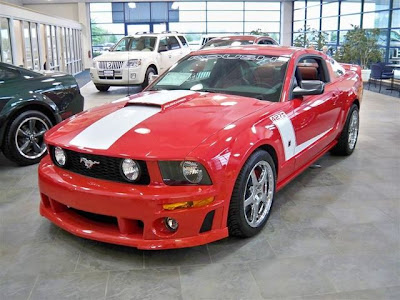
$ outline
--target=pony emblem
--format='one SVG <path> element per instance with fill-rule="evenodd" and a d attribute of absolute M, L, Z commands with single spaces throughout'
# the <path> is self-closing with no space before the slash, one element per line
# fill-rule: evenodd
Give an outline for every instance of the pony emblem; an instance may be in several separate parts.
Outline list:
<path fill-rule="evenodd" d="M 83 157 L 81 157 L 80 160 L 81 164 L 83 162 L 85 166 L 87 169 L 91 169 L 93 166 L 97 164 L 97 165 L 101 163 L 97 161 L 93 161 Z"/>

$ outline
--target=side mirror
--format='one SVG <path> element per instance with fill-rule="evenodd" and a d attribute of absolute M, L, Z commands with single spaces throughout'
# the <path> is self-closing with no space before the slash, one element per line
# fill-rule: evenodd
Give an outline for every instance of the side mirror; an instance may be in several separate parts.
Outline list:
<path fill-rule="evenodd" d="M 166 45 L 159 45 L 158 52 L 163 52 L 168 51 L 168 46 Z"/>
<path fill-rule="evenodd" d="M 299 97 L 309 95 L 318 95 L 323 94 L 325 85 L 324 82 L 316 80 L 302 80 L 301 83 L 302 87 L 296 86 L 293 90 L 293 96 L 295 97 Z"/>
<path fill-rule="evenodd" d="M 154 82 L 159 76 L 158 74 L 152 74 L 149 78 L 149 82 L 148 83 L 150 84 Z"/>

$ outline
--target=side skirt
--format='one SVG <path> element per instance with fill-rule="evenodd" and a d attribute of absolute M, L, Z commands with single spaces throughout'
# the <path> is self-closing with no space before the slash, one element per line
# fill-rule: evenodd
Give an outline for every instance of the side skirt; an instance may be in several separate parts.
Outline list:
<path fill-rule="evenodd" d="M 322 157 L 324 155 L 332 148 L 337 144 L 337 140 L 335 139 L 326 147 L 312 160 L 308 163 L 303 166 L 294 172 L 289 176 L 282 180 L 277 184 L 277 191 L 278 191 L 288 184 L 290 182 L 304 171 L 311 165 L 316 161 Z"/>

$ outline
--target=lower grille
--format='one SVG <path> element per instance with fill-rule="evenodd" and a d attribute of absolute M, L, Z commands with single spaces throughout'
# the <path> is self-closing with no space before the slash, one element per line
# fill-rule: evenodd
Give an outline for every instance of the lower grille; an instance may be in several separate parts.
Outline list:
<path fill-rule="evenodd" d="M 99 155 L 90 154 L 86 154 L 64 149 L 66 153 L 67 159 L 67 163 L 63 168 L 75 173 L 90 177 L 107 180 L 141 185 L 147 185 L 150 183 L 150 179 L 146 163 L 144 161 L 136 160 L 139 165 L 141 170 L 141 174 L 140 178 L 136 181 L 131 183 L 126 180 L 122 173 L 121 168 L 122 158 L 111 157 Z M 87 168 L 81 158 L 93 161 L 98 162 L 98 164 L 94 164 L 91 168 Z M 52 154 L 54 153 L 54 149 L 51 149 Z M 54 162 L 53 154 L 52 156 L 53 162 Z"/>
<path fill-rule="evenodd" d="M 79 210 L 73 208 L 69 208 L 70 210 L 87 219 L 97 222 L 101 223 L 112 224 L 118 226 L 118 221 L 116 217 L 109 216 L 98 214 L 88 212 Z"/>
<path fill-rule="evenodd" d="M 122 76 L 107 77 L 105 76 L 99 76 L 100 79 L 105 80 L 122 80 Z"/>

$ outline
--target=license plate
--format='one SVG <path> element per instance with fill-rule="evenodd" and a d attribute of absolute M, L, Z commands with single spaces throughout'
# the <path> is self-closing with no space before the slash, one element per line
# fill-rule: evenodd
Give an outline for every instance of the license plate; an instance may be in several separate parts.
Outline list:
<path fill-rule="evenodd" d="M 114 77 L 114 70 L 104 70 L 104 76 L 107 77 Z"/>

